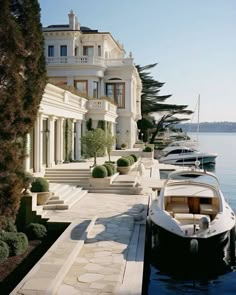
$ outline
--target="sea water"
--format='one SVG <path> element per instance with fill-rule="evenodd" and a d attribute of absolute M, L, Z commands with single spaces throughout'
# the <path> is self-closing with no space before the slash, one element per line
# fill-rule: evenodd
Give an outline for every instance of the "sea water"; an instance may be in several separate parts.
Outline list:
<path fill-rule="evenodd" d="M 149 280 L 146 293 L 149 295 L 160 294 L 168 295 L 181 294 L 181 295 L 192 294 L 224 295 L 228 294 L 231 295 L 236 294 L 236 272 L 234 267 L 223 270 L 217 275 L 214 273 L 209 273 L 202 275 L 200 270 L 198 275 L 194 274 L 192 277 L 190 272 L 187 277 L 182 275 L 182 265 L 179 265 L 179 275 L 170 275 L 172 274 L 162 272 L 155 264 L 155 255 L 151 260 L 149 266 Z M 198 149 L 205 152 L 212 152 L 218 154 L 215 165 L 207 167 L 207 169 L 215 173 L 220 183 L 221 189 L 226 199 L 234 211 L 236 212 L 236 133 L 200 133 L 198 136 L 199 141 L 198 145 Z M 196 134 L 194 133 L 189 134 L 192 139 L 196 139 Z"/>

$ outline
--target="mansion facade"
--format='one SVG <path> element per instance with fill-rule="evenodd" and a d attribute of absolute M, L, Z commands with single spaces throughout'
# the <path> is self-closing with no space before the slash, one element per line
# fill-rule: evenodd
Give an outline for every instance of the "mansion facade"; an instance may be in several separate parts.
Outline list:
<path fill-rule="evenodd" d="M 121 143 L 126 143 L 128 148 L 132 148 L 137 140 L 137 122 L 141 117 L 141 96 L 142 84 L 131 53 L 126 58 L 123 45 L 116 41 L 109 32 L 100 32 L 80 25 L 74 12 L 70 11 L 68 24 L 60 25 L 53 25 L 43 28 L 45 43 L 45 57 L 49 82 L 46 86 L 41 102 L 34 130 L 29 136 L 28 143 L 29 156 L 26 162 L 26 169 L 36 173 L 43 173 L 45 168 L 66 162 L 81 159 L 81 137 L 88 129 L 88 125 L 93 128 L 102 126 L 116 137 L 116 147 L 120 147 Z M 73 87 L 77 92 L 71 91 Z"/>

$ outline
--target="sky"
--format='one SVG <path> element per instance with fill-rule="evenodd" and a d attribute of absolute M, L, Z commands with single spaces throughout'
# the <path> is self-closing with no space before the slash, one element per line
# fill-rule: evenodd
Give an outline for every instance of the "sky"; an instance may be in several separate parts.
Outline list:
<path fill-rule="evenodd" d="M 114 38 L 124 45 L 127 57 L 132 52 L 135 64 L 143 66 L 149 64 L 158 63 L 156 67 L 151 70 L 151 75 L 155 79 L 166 84 L 161 88 L 160 95 L 172 94 L 171 98 L 167 99 L 165 103 L 187 105 L 190 110 L 196 110 L 197 101 L 200 94 L 200 110 L 199 114 L 200 122 L 236 121 L 236 0 L 122 0 L 118 1 L 106 0 L 39 0 L 41 11 L 41 20 L 43 27 L 52 24 L 68 24 L 68 14 L 71 9 L 75 12 L 81 25 L 96 29 L 101 32 L 110 32 Z M 190 121 L 195 122 L 198 116 L 195 112 Z"/>

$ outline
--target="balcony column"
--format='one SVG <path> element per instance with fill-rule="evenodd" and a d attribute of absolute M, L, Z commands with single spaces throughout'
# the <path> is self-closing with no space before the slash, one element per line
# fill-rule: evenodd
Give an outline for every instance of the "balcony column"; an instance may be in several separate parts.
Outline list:
<path fill-rule="evenodd" d="M 56 141 L 57 147 L 56 164 L 62 164 L 64 160 L 64 127 L 63 129 L 64 118 L 59 118 L 58 121 L 57 128 L 56 133 L 57 131 L 57 143 Z"/>
<path fill-rule="evenodd" d="M 76 121 L 76 138 L 75 153 L 75 160 L 80 160 L 81 156 L 81 121 Z"/>
<path fill-rule="evenodd" d="M 105 96 L 105 92 L 104 79 L 101 79 L 100 82 L 100 97 L 103 96 Z"/>

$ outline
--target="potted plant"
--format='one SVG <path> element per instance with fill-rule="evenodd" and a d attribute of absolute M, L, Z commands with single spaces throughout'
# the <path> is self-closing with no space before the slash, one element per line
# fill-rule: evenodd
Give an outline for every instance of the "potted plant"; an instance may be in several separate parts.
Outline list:
<path fill-rule="evenodd" d="M 129 159 L 125 158 L 126 157 L 122 157 L 118 159 L 117 162 L 117 171 L 121 174 L 128 174 L 131 169 L 130 163 Z"/>
<path fill-rule="evenodd" d="M 121 149 L 124 150 L 126 149 L 128 145 L 126 143 L 122 143 L 121 145 Z"/>
<path fill-rule="evenodd" d="M 31 192 L 37 193 L 37 205 L 42 205 L 46 204 L 46 203 L 50 197 L 51 196 L 51 192 L 49 192 L 49 183 L 46 178 L 40 177 L 36 177 L 32 183 L 31 186 Z"/>
<path fill-rule="evenodd" d="M 108 187 L 117 175 L 114 175 L 114 170 L 111 164 L 102 164 L 104 165 L 99 165 L 93 168 L 92 172 L 92 176 L 89 180 L 89 182 L 90 186 L 95 187 Z"/>
<path fill-rule="evenodd" d="M 143 149 L 142 153 L 142 156 L 148 158 L 153 158 L 154 154 L 153 148 L 149 146 L 147 146 Z"/>

